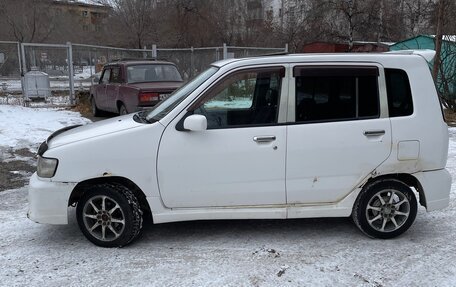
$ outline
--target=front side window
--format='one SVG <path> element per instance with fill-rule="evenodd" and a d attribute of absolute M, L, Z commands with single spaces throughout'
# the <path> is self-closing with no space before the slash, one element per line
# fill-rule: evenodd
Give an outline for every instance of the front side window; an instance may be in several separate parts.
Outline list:
<path fill-rule="evenodd" d="M 296 85 L 296 122 L 308 122 L 331 121 L 350 120 L 372 118 L 379 117 L 380 111 L 379 105 L 378 80 L 378 69 L 374 67 L 329 66 L 308 66 L 304 67 L 294 67 L 294 74 Z"/>
<path fill-rule="evenodd" d="M 276 68 L 269 68 L 251 69 L 233 73 L 224 79 L 207 93 L 202 99 L 192 113 L 204 115 L 207 119 L 208 123 L 208 129 L 226 128 L 244 126 L 267 125 L 277 123 L 281 83 L 284 72 L 284 68 L 278 67 Z"/>

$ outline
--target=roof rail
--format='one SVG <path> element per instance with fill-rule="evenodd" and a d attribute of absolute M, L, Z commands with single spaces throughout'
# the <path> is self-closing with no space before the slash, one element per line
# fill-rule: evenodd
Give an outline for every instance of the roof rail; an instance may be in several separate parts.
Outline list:
<path fill-rule="evenodd" d="M 414 50 L 398 50 L 386 52 L 386 53 L 393 54 L 399 54 L 414 55 L 418 55 L 422 57 L 427 61 L 429 62 L 432 61 L 435 56 L 436 52 L 434 50 L 428 49 L 418 49 Z"/>

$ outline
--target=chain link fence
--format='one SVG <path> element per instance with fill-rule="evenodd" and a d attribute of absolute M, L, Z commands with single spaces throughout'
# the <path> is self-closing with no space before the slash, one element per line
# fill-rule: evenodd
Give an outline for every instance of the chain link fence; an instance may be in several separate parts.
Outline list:
<path fill-rule="evenodd" d="M 189 48 L 177 49 L 160 48 L 156 49 L 156 54 L 158 59 L 174 62 L 179 68 L 185 80 L 187 80 L 195 76 L 207 68 L 212 63 L 223 59 L 234 58 L 239 58 L 287 52 L 287 47 L 281 48 L 242 47 L 237 47 L 224 45 L 219 47 Z"/>
<path fill-rule="evenodd" d="M 6 91 L 21 89 L 21 69 L 20 46 L 18 42 L 0 41 L 0 92 L 3 93 L 8 92 Z"/>
<path fill-rule="evenodd" d="M 28 92 L 24 90 L 24 75 L 31 72 L 43 72 L 49 77 L 50 91 L 54 97 L 59 96 L 60 100 L 54 99 L 54 103 L 60 102 L 73 105 L 76 91 L 88 91 L 93 83 L 95 76 L 101 72 L 105 64 L 120 59 L 154 59 L 168 61 L 175 63 L 186 81 L 203 71 L 212 63 L 224 59 L 246 57 L 283 52 L 287 52 L 287 48 L 235 47 L 224 45 L 218 47 L 186 48 L 173 49 L 169 48 L 158 48 L 154 45 L 149 49 L 130 49 L 69 43 L 65 44 L 47 44 L 8 42 L 0 42 L 0 104 L 8 101 L 8 96 L 15 95 L 21 97 Z"/>

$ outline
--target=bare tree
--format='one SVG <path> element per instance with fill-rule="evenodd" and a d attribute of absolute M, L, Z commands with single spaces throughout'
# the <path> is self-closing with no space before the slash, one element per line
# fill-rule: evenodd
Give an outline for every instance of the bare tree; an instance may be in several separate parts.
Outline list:
<path fill-rule="evenodd" d="M 400 0 L 401 18 L 403 22 L 402 28 L 406 31 L 406 37 L 412 37 L 421 34 L 430 32 L 431 31 L 426 31 L 429 27 L 430 20 L 432 15 L 432 10 L 434 6 L 435 1 L 431 0 Z"/>
<path fill-rule="evenodd" d="M 123 39 L 140 49 L 146 44 L 149 39 L 156 31 L 155 27 L 158 21 L 157 16 L 154 12 L 156 11 L 157 1 L 155 0 L 107 0 L 113 7 L 113 19 L 112 23 L 116 24 L 115 28 Z"/>
<path fill-rule="evenodd" d="M 456 111 L 456 28 L 456 22 L 452 11 L 455 11 L 456 7 L 456 3 L 454 1 L 444 0 L 439 0 L 435 15 L 436 15 L 434 21 L 437 22 L 436 28 L 435 43 L 436 56 L 435 57 L 433 67 L 433 77 L 438 91 L 443 103 L 446 107 Z"/>
<path fill-rule="evenodd" d="M 370 13 L 372 13 L 371 9 L 369 9 L 373 1 L 347 0 L 327 0 L 330 8 L 330 11 L 333 15 L 333 21 L 336 22 L 332 25 L 334 37 L 342 39 L 348 42 L 349 50 L 352 50 L 356 34 L 361 31 L 367 31 L 366 26 L 368 26 Z"/>
<path fill-rule="evenodd" d="M 0 17 L 2 22 L 1 26 L 5 29 L 9 39 L 15 40 L 21 42 L 42 42 L 48 39 L 51 34 L 57 27 L 55 21 L 48 20 L 53 16 L 50 9 L 51 0 L 0 0 Z"/>

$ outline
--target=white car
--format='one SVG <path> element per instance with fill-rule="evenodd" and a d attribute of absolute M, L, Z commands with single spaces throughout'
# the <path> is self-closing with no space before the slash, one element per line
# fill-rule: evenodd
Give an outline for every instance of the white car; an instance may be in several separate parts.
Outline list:
<path fill-rule="evenodd" d="M 55 132 L 40 146 L 37 172 L 30 178 L 28 218 L 40 223 L 68 224 L 68 206 L 76 206 L 77 222 L 85 236 L 96 245 L 107 247 L 124 246 L 137 237 L 141 230 L 144 218 L 151 218 L 155 224 L 174 221 L 228 219 L 276 219 L 322 217 L 353 217 L 355 224 L 368 236 L 379 238 L 393 238 L 405 232 L 414 222 L 417 212 L 417 201 L 429 211 L 445 208 L 449 203 L 451 177 L 445 168 L 448 150 L 448 131 L 426 60 L 432 60 L 434 51 L 410 51 L 398 53 L 368 54 L 318 54 L 277 56 L 224 60 L 214 64 L 151 111 L 145 111 L 78 127 L 71 127 Z"/>

